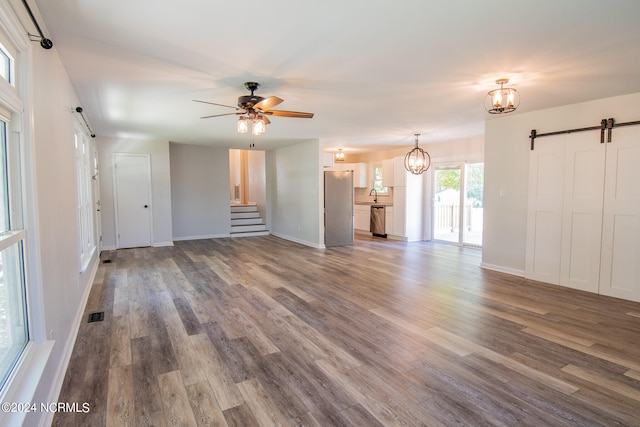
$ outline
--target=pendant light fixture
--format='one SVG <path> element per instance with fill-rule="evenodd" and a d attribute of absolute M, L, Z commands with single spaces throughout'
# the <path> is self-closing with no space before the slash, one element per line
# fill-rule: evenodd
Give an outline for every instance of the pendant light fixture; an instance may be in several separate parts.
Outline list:
<path fill-rule="evenodd" d="M 248 131 L 249 123 L 248 125 L 248 121 L 245 116 L 241 116 L 238 120 L 237 125 L 237 129 L 238 133 L 247 133 Z"/>
<path fill-rule="evenodd" d="M 335 155 L 335 161 L 343 162 L 345 158 L 345 155 L 341 148 L 339 148 L 337 153 Z"/>
<path fill-rule="evenodd" d="M 485 98 L 485 109 L 491 114 L 502 114 L 512 112 L 518 108 L 520 101 L 520 97 L 518 91 L 513 88 L 504 88 L 504 85 L 508 83 L 509 79 L 504 78 L 496 80 L 496 84 L 500 85 L 500 89 L 495 89 L 488 92 Z"/>
<path fill-rule="evenodd" d="M 405 169 L 415 175 L 419 175 L 426 171 L 430 167 L 431 161 L 430 155 L 425 151 L 418 146 L 418 138 L 421 134 L 415 134 L 415 147 L 411 150 L 405 155 L 404 164 Z"/>
<path fill-rule="evenodd" d="M 254 120 L 253 125 L 253 135 L 261 135 L 265 132 L 266 128 L 266 123 L 262 115 L 260 115 Z"/>

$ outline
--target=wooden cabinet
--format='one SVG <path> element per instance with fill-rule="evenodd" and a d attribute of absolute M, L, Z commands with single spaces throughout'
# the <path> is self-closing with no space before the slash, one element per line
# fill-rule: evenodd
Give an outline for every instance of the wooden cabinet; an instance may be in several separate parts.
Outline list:
<path fill-rule="evenodd" d="M 394 187 L 394 159 L 382 160 L 382 187 Z"/>
<path fill-rule="evenodd" d="M 368 205 L 354 205 L 354 227 L 356 230 L 370 232 L 370 215 L 371 207 Z"/>

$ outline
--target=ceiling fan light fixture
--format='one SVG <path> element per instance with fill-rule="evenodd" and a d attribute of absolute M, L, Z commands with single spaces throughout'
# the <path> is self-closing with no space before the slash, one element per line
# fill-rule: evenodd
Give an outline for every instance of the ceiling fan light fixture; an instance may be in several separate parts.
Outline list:
<path fill-rule="evenodd" d="M 248 122 L 244 116 L 240 116 L 238 120 L 237 125 L 237 129 L 238 133 L 247 133 L 248 131 Z"/>
<path fill-rule="evenodd" d="M 500 85 L 500 88 L 489 91 L 485 97 L 485 109 L 491 114 L 503 114 L 515 111 L 518 107 L 520 102 L 520 97 L 518 91 L 513 88 L 505 88 L 504 85 L 508 83 L 509 79 L 504 78 L 496 80 L 496 84 Z"/>
<path fill-rule="evenodd" d="M 419 175 L 426 171 L 430 167 L 431 161 L 430 155 L 425 151 L 418 146 L 418 138 L 421 134 L 415 134 L 415 147 L 411 150 L 405 155 L 404 164 L 405 169 L 415 175 Z"/>
<path fill-rule="evenodd" d="M 253 135 L 261 135 L 265 132 L 266 128 L 266 124 L 265 121 L 262 116 L 258 116 L 253 122 Z"/>

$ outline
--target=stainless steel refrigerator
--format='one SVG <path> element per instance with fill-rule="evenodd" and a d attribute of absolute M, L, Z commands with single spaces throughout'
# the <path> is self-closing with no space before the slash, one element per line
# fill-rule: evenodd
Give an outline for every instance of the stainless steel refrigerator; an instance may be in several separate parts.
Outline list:
<path fill-rule="evenodd" d="M 354 205 L 353 171 L 324 171 L 324 200 L 325 222 L 325 247 L 332 247 L 353 245 L 354 241 L 353 211 Z"/>

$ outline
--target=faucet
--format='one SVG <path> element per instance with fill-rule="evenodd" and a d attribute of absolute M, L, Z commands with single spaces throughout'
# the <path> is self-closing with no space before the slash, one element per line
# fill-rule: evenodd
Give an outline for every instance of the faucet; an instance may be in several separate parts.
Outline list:
<path fill-rule="evenodd" d="M 373 201 L 375 202 L 373 203 L 377 203 L 378 199 L 377 201 L 378 194 L 376 189 L 372 188 L 369 194 L 370 197 L 373 194 L 371 193 L 375 193 L 375 196 Z"/>

